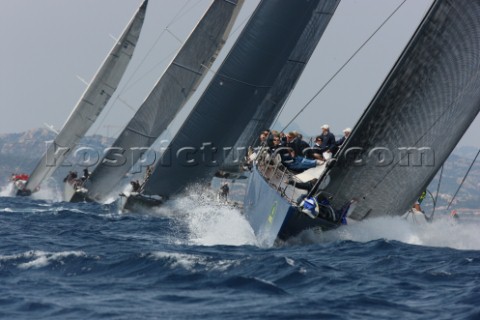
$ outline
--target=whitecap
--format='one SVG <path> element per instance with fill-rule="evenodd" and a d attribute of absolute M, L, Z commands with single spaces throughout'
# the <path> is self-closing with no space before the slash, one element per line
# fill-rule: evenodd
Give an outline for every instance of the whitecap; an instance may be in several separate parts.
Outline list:
<path fill-rule="evenodd" d="M 358 242 L 365 242 L 382 239 L 389 240 L 393 240 L 409 244 L 436 247 L 447 247 L 462 250 L 480 250 L 480 234 L 478 231 L 480 227 L 480 221 L 473 219 L 469 219 L 457 221 L 447 217 L 436 218 L 432 223 L 424 223 L 408 221 L 400 217 L 382 217 L 370 219 L 340 227 L 336 230 L 322 233 L 317 240 L 323 241 L 348 240 Z"/>
<path fill-rule="evenodd" d="M 2 187 L 0 187 L 0 197 L 13 197 L 15 192 L 13 183 L 8 183 L 8 184 Z"/>
<path fill-rule="evenodd" d="M 0 261 L 5 262 L 19 260 L 30 260 L 30 261 L 18 263 L 18 268 L 23 269 L 37 268 L 41 268 L 46 266 L 55 261 L 62 262 L 62 259 L 68 257 L 87 257 L 86 253 L 82 251 L 74 251 L 52 252 L 48 252 L 36 250 L 33 250 L 22 253 L 11 255 L 0 255 Z"/>
<path fill-rule="evenodd" d="M 183 253 L 169 252 L 157 251 L 159 252 L 151 252 L 148 256 L 156 260 L 166 260 L 170 263 L 170 268 L 174 269 L 177 268 L 182 268 L 189 271 L 195 271 L 195 269 L 199 268 L 203 271 L 225 271 L 230 267 L 237 264 L 237 261 L 233 260 L 223 259 L 225 260 L 216 260 L 209 256 L 188 254 Z"/>

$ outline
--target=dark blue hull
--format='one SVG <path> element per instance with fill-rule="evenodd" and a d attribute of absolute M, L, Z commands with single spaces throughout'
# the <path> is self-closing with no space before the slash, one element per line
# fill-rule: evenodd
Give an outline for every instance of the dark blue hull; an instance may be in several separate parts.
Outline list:
<path fill-rule="evenodd" d="M 121 199 L 121 206 L 123 210 L 132 211 L 140 211 L 161 206 L 165 202 L 161 199 L 156 197 L 147 196 L 139 193 L 135 193 L 127 196 L 122 194 Z"/>
<path fill-rule="evenodd" d="M 70 200 L 71 203 L 90 202 L 96 202 L 89 198 L 86 192 L 76 191 Z"/>
<path fill-rule="evenodd" d="M 28 197 L 32 195 L 32 192 L 29 190 L 17 190 L 16 195 L 16 196 L 23 197 Z"/>
<path fill-rule="evenodd" d="M 256 168 L 254 167 L 250 176 L 245 197 L 244 206 L 244 212 L 245 216 L 251 225 L 258 240 L 262 245 L 271 246 L 278 240 L 286 241 L 290 238 L 298 235 L 303 231 L 313 229 L 329 230 L 339 227 L 340 223 L 333 222 L 322 218 L 317 218 L 313 219 L 300 211 L 286 199 L 273 186 L 269 184 Z"/>

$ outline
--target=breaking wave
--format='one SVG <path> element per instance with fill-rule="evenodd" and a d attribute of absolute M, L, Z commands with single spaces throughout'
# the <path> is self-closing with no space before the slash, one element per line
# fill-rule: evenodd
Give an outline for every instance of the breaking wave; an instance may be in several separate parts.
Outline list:
<path fill-rule="evenodd" d="M 476 320 L 480 314 L 478 303 L 479 286 L 476 280 L 480 263 L 478 256 L 479 248 L 478 222 L 472 217 L 462 216 L 459 220 L 439 219 L 431 224 L 412 223 L 400 218 L 379 218 L 350 224 L 337 230 L 318 234 L 311 232 L 295 239 L 303 245 L 292 243 L 273 248 L 259 248 L 249 225 L 237 207 L 217 201 L 214 193 L 191 191 L 184 196 L 171 201 L 158 210 L 143 214 L 135 212 L 118 215 L 115 207 L 89 203 L 67 204 L 21 198 L 0 198 L 0 250 L 0 291 L 7 293 L 0 300 L 4 319 L 25 318 L 33 314 L 39 319 L 129 318 L 136 319 L 169 318 L 197 318 L 201 319 L 250 318 L 294 319 L 299 317 L 312 319 L 331 318 L 385 318 L 452 319 L 459 315 Z M 396 310 L 391 316 L 385 317 L 385 310 Z"/>
<path fill-rule="evenodd" d="M 295 239 L 292 243 L 298 243 L 299 241 L 310 242 L 318 242 L 322 243 L 336 241 L 351 241 L 363 243 L 378 240 L 398 241 L 407 244 L 431 247 L 443 247 L 461 250 L 480 250 L 480 221 L 466 217 L 458 220 L 451 219 L 450 217 L 440 217 L 435 219 L 431 224 L 424 221 L 412 221 L 399 217 L 378 217 L 355 223 L 351 223 L 336 230 L 320 233 L 306 232 Z"/>
<path fill-rule="evenodd" d="M 8 184 L 2 187 L 0 187 L 0 197 L 10 197 L 14 195 L 14 187 L 12 183 L 8 183 Z"/>
<path fill-rule="evenodd" d="M 187 240 L 190 244 L 207 246 L 224 245 L 236 246 L 249 245 L 256 245 L 257 243 L 254 233 L 248 222 L 243 216 L 240 209 L 228 203 L 223 203 L 218 201 L 215 193 L 195 188 L 190 190 L 183 196 L 169 201 L 161 208 L 156 213 L 168 216 L 185 225 L 188 230 Z"/>
<path fill-rule="evenodd" d="M 52 179 L 47 180 L 38 191 L 32 194 L 31 198 L 35 200 L 45 200 L 50 201 L 59 202 L 63 200 L 63 194 L 62 190 L 58 187 L 57 183 Z M 15 197 L 15 189 L 13 183 L 8 183 L 8 184 L 0 188 L 0 197 Z"/>
<path fill-rule="evenodd" d="M 34 250 L 18 254 L 10 255 L 0 255 L 0 265 L 5 264 L 12 264 L 16 266 L 20 269 L 32 269 L 45 267 L 53 263 L 63 263 L 63 260 L 70 257 L 86 257 L 85 252 L 81 251 L 74 251 L 52 252 L 47 252 Z"/>

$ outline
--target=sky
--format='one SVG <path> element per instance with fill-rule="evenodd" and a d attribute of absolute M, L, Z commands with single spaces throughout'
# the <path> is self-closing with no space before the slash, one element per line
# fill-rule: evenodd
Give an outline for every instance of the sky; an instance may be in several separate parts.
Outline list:
<path fill-rule="evenodd" d="M 0 120 L 0 133 L 20 132 L 48 124 L 60 129 L 87 86 L 80 79 L 89 82 L 140 4 L 142 0 L 0 0 L 0 27 L 2 39 L 0 66 L 0 106 L 2 113 Z M 407 0 L 394 15 L 295 121 L 309 134 L 316 134 L 322 124 L 328 123 L 336 134 L 346 127 L 352 127 L 368 105 L 428 9 L 432 0 Z M 117 91 L 89 133 L 113 135 L 118 134 L 146 97 L 168 64 L 210 4 L 209 0 L 150 0 L 144 27 L 135 54 Z M 316 50 L 279 118 L 279 122 L 285 124 L 294 116 L 373 33 L 402 2 L 402 0 L 342 0 Z M 246 0 L 229 39 L 211 70 L 217 69 L 257 4 L 259 0 Z M 480 120 L 478 116 L 460 143 L 480 147 Z M 212 76 L 211 71 L 184 109 L 183 114 L 189 112 Z M 169 138 L 182 121 L 176 120 L 163 138 Z"/>

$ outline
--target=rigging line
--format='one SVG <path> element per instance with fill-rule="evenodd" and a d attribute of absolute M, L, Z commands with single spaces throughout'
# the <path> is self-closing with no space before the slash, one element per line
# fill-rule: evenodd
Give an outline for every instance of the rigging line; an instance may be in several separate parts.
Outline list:
<path fill-rule="evenodd" d="M 298 116 L 305 111 L 306 108 L 311 105 L 311 104 L 318 96 L 341 72 L 353 59 L 370 41 L 386 24 L 399 10 L 406 2 L 408 0 L 403 0 L 395 9 L 382 23 L 366 40 L 340 68 L 336 71 L 333 75 L 314 95 L 302 108 L 294 117 L 290 120 L 282 131 L 283 131 L 295 121 Z"/>
<path fill-rule="evenodd" d="M 176 49 L 171 51 L 168 55 L 157 63 L 145 73 L 141 75 L 138 79 L 131 83 L 130 81 L 126 84 L 124 89 L 122 89 L 121 94 L 123 94 L 131 89 L 146 76 L 154 72 L 156 67 L 162 64 L 167 60 L 171 59 L 172 55 L 179 51 Z M 237 33 L 241 27 L 245 24 L 249 17 L 247 17 L 230 33 L 230 37 Z M 186 41 L 182 41 L 176 36 L 168 29 L 174 22 L 171 22 L 166 28 L 163 32 L 169 32 L 182 46 Z M 182 16 L 195 7 L 200 2 L 196 2 L 198 3 L 186 10 Z M 206 69 L 210 72 L 217 73 L 213 69 L 208 68 Z M 178 17 L 179 20 L 182 17 Z"/>
<path fill-rule="evenodd" d="M 118 90 L 118 94 L 116 96 L 111 102 L 109 107 L 106 111 L 102 119 L 98 121 L 98 127 L 94 130 L 94 134 L 98 134 L 98 132 L 110 113 L 114 106 L 117 102 L 119 98 L 126 90 L 131 87 L 128 87 L 130 83 L 143 65 L 147 59 L 151 54 L 166 32 L 168 28 L 165 28 L 158 36 L 150 47 L 149 49 L 128 79 L 126 81 L 122 88 Z M 185 8 L 190 0 L 188 0 L 181 8 L 173 18 L 172 18 L 167 26 L 168 26 L 175 22 L 175 19 L 177 19 Z M 163 60 L 167 60 L 171 54 L 170 54 Z"/>
<path fill-rule="evenodd" d="M 181 44 L 179 45 L 183 45 L 183 40 L 172 32 L 171 30 L 167 28 L 166 31 L 176 40 Z"/>
<path fill-rule="evenodd" d="M 191 1 L 192 0 L 187 0 L 181 8 L 177 13 L 172 19 L 169 23 L 166 28 L 167 28 L 172 24 L 174 23 L 177 18 L 180 18 L 180 16 L 182 13 L 182 12 L 187 6 Z"/>
<path fill-rule="evenodd" d="M 479 150 L 470 166 L 462 180 L 458 188 L 448 205 L 447 210 L 447 212 L 450 208 L 454 200 L 458 194 L 464 183 L 474 165 L 477 159 L 480 154 L 480 148 Z"/>
<path fill-rule="evenodd" d="M 118 94 L 112 101 L 105 115 L 99 123 L 95 133 L 99 133 L 98 132 L 110 113 L 113 107 L 118 101 L 120 96 L 126 92 L 130 90 L 146 76 L 154 72 L 156 67 L 162 64 L 167 60 L 171 59 L 172 55 L 176 53 L 179 49 L 172 50 L 167 56 L 157 63 L 145 73 L 140 76 L 136 81 L 132 81 L 133 77 L 137 74 L 140 68 L 145 62 L 162 37 L 167 31 L 170 32 L 168 28 L 187 13 L 198 5 L 201 2 L 199 1 L 181 14 L 179 13 L 187 7 L 188 2 L 185 3 L 180 10 L 176 15 L 169 23 L 163 31 L 162 31 L 140 63 L 126 82 Z M 250 17 L 246 17 L 230 34 L 231 36 L 237 33 Z"/>
<path fill-rule="evenodd" d="M 151 54 L 153 50 L 157 45 L 165 33 L 167 32 L 171 34 L 176 38 L 168 28 L 173 24 L 179 19 L 186 13 L 195 7 L 199 2 L 198 2 L 193 6 L 182 13 L 182 11 L 186 8 L 188 4 L 192 0 L 188 0 L 180 9 L 174 17 L 170 21 L 153 43 L 150 47 L 148 51 L 132 74 L 129 78 L 125 83 L 124 87 L 120 90 L 119 95 L 120 95 L 129 89 L 129 85 L 132 80 L 139 70 L 141 66 L 145 63 L 145 61 Z M 162 59 L 162 62 L 170 57 L 170 53 L 166 58 Z M 144 76 L 139 77 L 143 78 Z"/>
<path fill-rule="evenodd" d="M 168 29 L 169 27 L 174 25 L 174 24 L 178 22 L 187 14 L 201 3 L 203 2 L 201 1 L 197 1 L 196 3 L 182 13 L 176 18 L 172 20 L 173 21 L 169 23 L 166 28 Z"/>
<path fill-rule="evenodd" d="M 427 222 L 432 222 L 433 220 L 433 214 L 436 206 L 436 202 L 435 198 L 431 192 L 427 189 L 425 190 L 426 194 L 428 194 L 432 200 L 433 204 L 432 214 L 429 216 L 427 216 L 426 212 L 423 210 L 421 210 L 422 213 L 424 217 Z"/>
<path fill-rule="evenodd" d="M 131 83 L 130 83 L 129 87 L 124 89 L 122 92 L 122 94 L 129 91 L 130 90 L 145 77 L 150 74 L 153 73 L 158 66 L 163 64 L 165 61 L 170 60 L 173 55 L 177 52 L 178 52 L 178 49 L 176 49 L 171 51 L 168 55 L 157 63 L 151 68 L 146 72 L 139 77 L 138 79 Z M 241 22 L 239 26 L 232 31 L 230 36 L 232 36 L 238 32 L 241 27 L 245 24 L 249 17 L 247 17 Z M 217 71 L 207 67 L 204 65 L 202 65 L 207 71 L 213 74 L 217 74 Z M 183 46 L 184 42 L 181 41 L 180 42 Z M 175 38 L 178 40 L 177 36 Z"/>
<path fill-rule="evenodd" d="M 279 112 L 277 114 L 274 120 L 274 121 L 271 126 L 273 128 L 275 126 L 279 119 L 285 107 L 289 101 L 291 97 L 294 90 L 290 90 L 290 91 L 287 97 L 281 107 Z M 283 132 L 287 127 L 280 131 Z"/>
<path fill-rule="evenodd" d="M 137 84 L 141 81 L 148 75 L 156 71 L 156 68 L 161 65 L 164 64 L 165 61 L 170 60 L 171 60 L 172 56 L 179 50 L 175 49 L 170 52 L 162 59 L 158 62 L 151 67 L 153 68 L 149 68 L 149 70 L 143 74 L 137 79 L 128 83 L 129 87 L 125 86 L 121 93 L 122 94 L 124 94 L 134 88 L 136 84 Z M 117 100 L 116 98 L 115 101 Z"/>
<path fill-rule="evenodd" d="M 433 208 L 432 213 L 428 219 L 429 221 L 433 221 L 434 213 L 435 215 L 436 207 L 438 202 L 438 198 L 441 185 L 444 171 L 444 165 L 442 165 L 440 172 L 439 180 L 437 186 L 437 188 L 435 196 L 433 200 Z"/>
<path fill-rule="evenodd" d="M 416 147 L 422 139 L 426 137 L 428 133 L 434 129 L 434 128 L 451 109 L 448 108 L 443 111 L 427 130 L 417 139 L 414 145 Z M 367 197 L 370 193 L 380 185 L 399 164 L 405 158 L 400 158 L 392 167 L 382 178 L 381 180 L 372 187 L 368 191 L 363 194 L 363 198 Z M 461 97 L 460 92 L 455 99 L 451 104 L 452 106 L 456 105 Z M 478 70 L 475 75 L 469 78 L 472 79 L 480 74 L 480 70 Z M 321 177 L 318 183 L 323 179 L 327 172 L 324 172 Z M 464 88 L 469 85 L 465 85 L 465 87 L 460 91 L 464 92 L 466 89 Z M 468 83 L 470 84 L 472 80 L 469 80 Z M 409 157 L 408 153 L 405 157 Z M 338 158 L 340 155 L 335 156 Z M 346 180 L 346 177 L 342 178 Z"/>
<path fill-rule="evenodd" d="M 144 56 L 141 61 L 125 83 L 125 85 L 121 88 L 123 89 L 118 90 L 118 93 L 112 101 L 106 111 L 106 112 L 102 118 L 98 123 L 97 129 L 93 132 L 98 133 L 98 132 L 110 113 L 113 108 L 119 99 L 119 98 L 125 91 L 132 80 L 133 78 L 144 64 L 147 59 L 150 55 L 151 53 L 165 33 L 167 29 L 164 29 L 157 38 L 154 43 L 147 52 Z"/>

